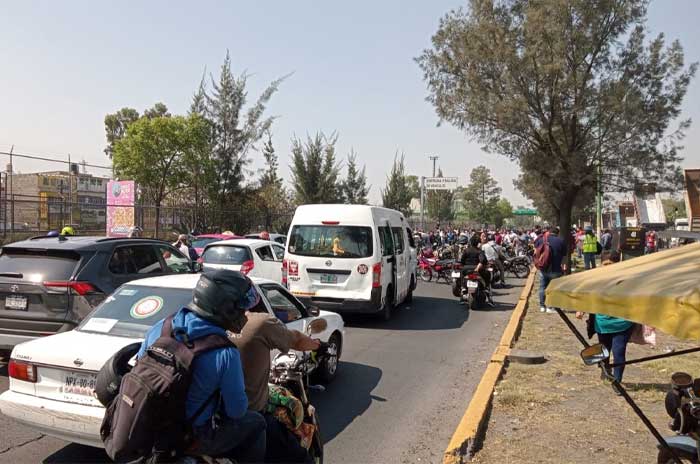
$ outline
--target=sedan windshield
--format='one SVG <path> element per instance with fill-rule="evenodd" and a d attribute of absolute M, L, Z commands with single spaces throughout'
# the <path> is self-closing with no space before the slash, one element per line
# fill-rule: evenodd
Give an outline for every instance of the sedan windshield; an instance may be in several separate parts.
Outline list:
<path fill-rule="evenodd" d="M 192 289 L 184 289 L 129 285 L 124 285 L 111 295 L 87 318 L 78 327 L 79 331 L 102 333 L 133 338 L 143 338 L 150 327 L 162 319 L 176 312 L 191 301 L 192 295 Z"/>

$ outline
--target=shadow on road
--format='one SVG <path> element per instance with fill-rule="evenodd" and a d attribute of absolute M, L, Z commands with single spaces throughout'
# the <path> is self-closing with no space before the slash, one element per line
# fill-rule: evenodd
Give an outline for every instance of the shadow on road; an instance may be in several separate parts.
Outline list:
<path fill-rule="evenodd" d="M 60 464 L 77 463 L 110 463 L 112 462 L 102 449 L 72 443 L 57 451 L 45 459 L 43 463 L 49 464 L 62 463 Z"/>
<path fill-rule="evenodd" d="M 345 314 L 343 316 L 346 326 L 390 330 L 435 330 L 458 329 L 469 319 L 469 311 L 454 298 L 450 299 L 424 296 L 414 296 L 413 304 L 407 305 L 402 305 L 394 311 L 389 321 L 380 320 L 376 317 Z"/>
<path fill-rule="evenodd" d="M 357 363 L 340 361 L 338 376 L 325 392 L 312 392 L 311 401 L 318 410 L 322 436 L 325 443 L 336 437 L 359 416 L 363 414 L 371 405 L 372 401 L 385 401 L 385 399 L 372 395 L 372 391 L 378 384 L 383 372 L 378 368 Z"/>

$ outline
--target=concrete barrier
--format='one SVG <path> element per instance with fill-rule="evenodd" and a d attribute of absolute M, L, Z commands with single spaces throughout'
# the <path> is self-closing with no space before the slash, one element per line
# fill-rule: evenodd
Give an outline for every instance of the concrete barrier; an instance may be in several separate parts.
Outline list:
<path fill-rule="evenodd" d="M 527 306 L 528 299 L 532 290 L 536 274 L 533 269 L 528 278 L 514 310 L 497 347 L 494 352 L 467 408 L 444 454 L 443 464 L 460 464 L 471 459 L 487 425 L 494 388 L 502 373 L 506 358 L 519 331 Z"/>

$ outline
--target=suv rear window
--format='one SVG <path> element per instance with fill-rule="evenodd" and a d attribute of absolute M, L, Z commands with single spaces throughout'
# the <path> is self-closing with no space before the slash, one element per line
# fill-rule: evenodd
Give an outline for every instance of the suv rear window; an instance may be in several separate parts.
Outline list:
<path fill-rule="evenodd" d="M 246 261 L 252 260 L 249 248 L 244 246 L 226 245 L 217 245 L 206 248 L 202 255 L 203 263 L 208 264 L 227 264 L 238 265 L 242 264 Z"/>
<path fill-rule="evenodd" d="M 61 250 L 30 249 L 12 248 L 4 247 L 0 253 L 0 273 L 18 273 L 23 275 L 21 279 L 39 282 L 50 280 L 68 280 L 73 274 L 80 259 L 80 254 L 71 251 Z"/>
<path fill-rule="evenodd" d="M 337 226 L 315 225 L 297 225 L 292 228 L 288 249 L 289 253 L 304 256 L 350 258 L 363 258 L 372 256 L 373 252 L 372 228 L 363 226 Z"/>

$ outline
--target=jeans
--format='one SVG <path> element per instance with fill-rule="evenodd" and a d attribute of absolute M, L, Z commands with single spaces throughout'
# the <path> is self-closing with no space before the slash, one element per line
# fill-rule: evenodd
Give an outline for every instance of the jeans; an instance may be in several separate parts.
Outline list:
<path fill-rule="evenodd" d="M 552 280 L 556 278 L 561 277 L 562 273 L 560 272 L 544 271 L 540 271 L 540 283 L 539 296 L 540 306 L 543 307 L 545 306 L 545 291 L 547 287 Z"/>
<path fill-rule="evenodd" d="M 226 457 L 242 463 L 262 463 L 265 457 L 266 449 L 266 421 L 260 413 L 248 410 L 243 417 L 237 419 L 223 418 L 215 421 L 213 426 L 211 422 L 195 427 L 194 436 L 196 445 L 191 452 L 196 455 L 205 455 L 213 457 Z"/>
<path fill-rule="evenodd" d="M 626 359 L 626 348 L 631 336 L 634 326 L 634 325 L 622 332 L 598 334 L 599 342 L 605 346 L 612 354 L 614 363 L 624 363 Z M 624 366 L 614 367 L 613 373 L 614 377 L 618 382 L 622 381 L 624 370 Z"/>
<path fill-rule="evenodd" d="M 593 253 L 588 252 L 590 253 L 584 253 L 584 266 L 586 270 L 588 270 L 592 268 L 596 268 L 596 255 L 597 254 Z"/>
<path fill-rule="evenodd" d="M 287 429 L 287 427 L 279 421 L 270 413 L 264 413 L 263 415 L 267 425 L 267 448 L 265 460 L 266 463 L 313 463 L 313 460 L 307 450 L 301 446 L 299 439 Z"/>

